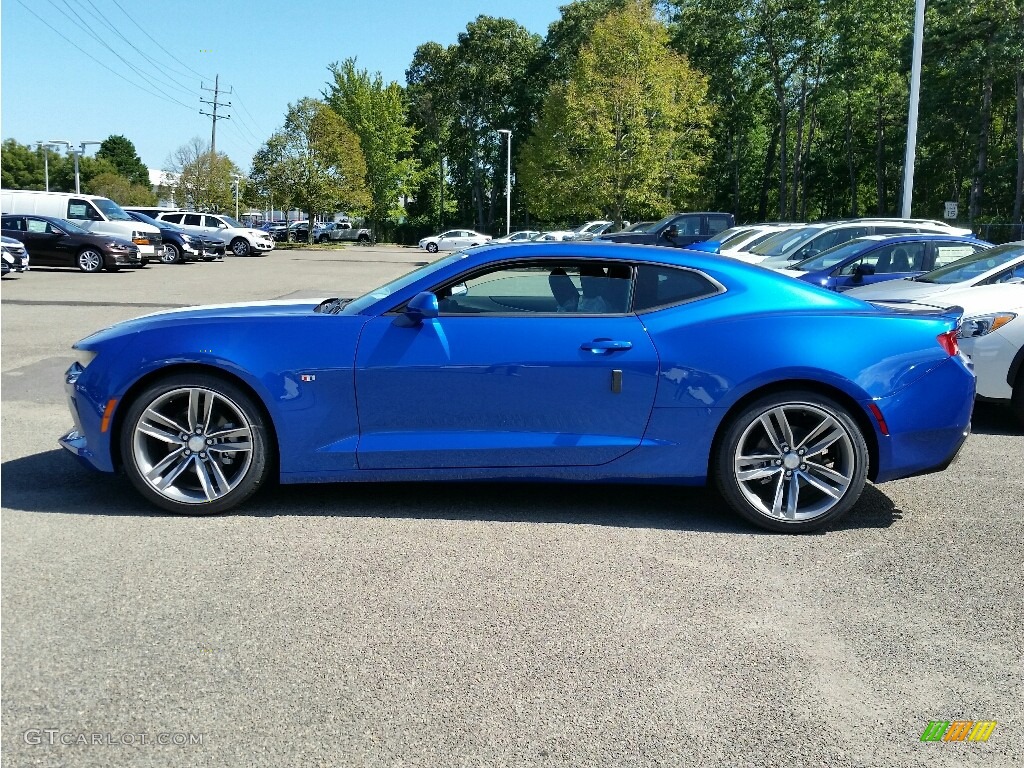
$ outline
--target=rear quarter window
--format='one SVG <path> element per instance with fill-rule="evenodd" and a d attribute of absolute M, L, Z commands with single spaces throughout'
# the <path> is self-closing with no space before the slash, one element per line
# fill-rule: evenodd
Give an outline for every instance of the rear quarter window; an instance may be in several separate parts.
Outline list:
<path fill-rule="evenodd" d="M 714 295 L 721 291 L 718 285 L 705 276 L 692 270 L 656 265 L 640 265 L 637 270 L 633 306 L 635 312 L 650 311 Z"/>
<path fill-rule="evenodd" d="M 933 268 L 937 268 L 945 266 L 967 256 L 969 256 L 982 249 L 969 244 L 950 242 L 941 242 L 935 244 L 935 256 Z"/>

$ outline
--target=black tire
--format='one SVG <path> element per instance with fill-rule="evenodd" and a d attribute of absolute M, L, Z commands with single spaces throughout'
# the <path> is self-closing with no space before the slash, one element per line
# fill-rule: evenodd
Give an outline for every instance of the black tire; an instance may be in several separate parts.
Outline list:
<path fill-rule="evenodd" d="M 1016 383 L 1013 389 L 1011 400 L 1011 408 L 1020 426 L 1024 428 L 1024 368 L 1017 374 Z"/>
<path fill-rule="evenodd" d="M 370 243 L 370 238 L 366 233 L 359 235 L 358 239 L 358 243 L 366 245 Z"/>
<path fill-rule="evenodd" d="M 104 256 L 100 251 L 92 247 L 85 247 L 77 254 L 76 261 L 77 266 L 82 272 L 91 273 L 99 273 L 104 267 Z"/>
<path fill-rule="evenodd" d="M 182 252 L 176 244 L 169 242 L 164 243 L 163 252 L 160 259 L 162 263 L 167 264 L 182 263 L 184 260 Z"/>
<path fill-rule="evenodd" d="M 793 533 L 814 531 L 837 521 L 856 504 L 865 484 L 869 461 L 867 443 L 857 423 L 844 407 L 830 398 L 811 391 L 795 390 L 769 395 L 752 403 L 734 416 L 723 427 L 713 464 L 716 486 L 725 500 L 734 510 L 753 524 L 771 531 Z"/>
<path fill-rule="evenodd" d="M 241 237 L 235 237 L 230 243 L 230 249 L 233 255 L 241 257 L 249 256 L 251 252 L 251 249 L 248 241 Z"/>
<path fill-rule="evenodd" d="M 173 513 L 189 515 L 217 514 L 238 506 L 255 493 L 266 481 L 272 461 L 272 448 L 262 411 L 247 392 L 228 380 L 207 373 L 182 373 L 169 376 L 150 385 L 132 401 L 123 420 L 119 437 L 122 459 L 127 476 L 138 491 L 153 504 Z"/>
<path fill-rule="evenodd" d="M 438 245 L 435 243 L 427 243 L 426 250 L 430 253 L 438 253 Z"/>

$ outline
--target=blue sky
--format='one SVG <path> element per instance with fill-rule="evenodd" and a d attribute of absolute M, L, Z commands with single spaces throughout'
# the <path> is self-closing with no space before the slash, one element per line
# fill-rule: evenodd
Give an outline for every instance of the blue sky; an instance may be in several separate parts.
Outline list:
<path fill-rule="evenodd" d="M 199 98 L 213 97 L 199 86 L 213 87 L 213 76 L 219 74 L 221 86 L 234 88 L 221 99 L 232 103 L 230 120 L 217 121 L 217 145 L 245 170 L 257 148 L 281 123 L 288 104 L 304 96 L 319 96 L 327 80 L 329 63 L 356 56 L 358 66 L 404 84 L 404 73 L 417 46 L 431 40 L 448 46 L 477 15 L 510 17 L 541 37 L 559 16 L 558 7 L 569 0 L 521 0 L 513 3 L 490 0 L 442 0 L 436 3 L 408 0 L 311 2 L 307 0 L 233 0 L 157 2 L 150 0 L 3 0 L 0 58 L 0 133 L 26 144 L 41 140 L 101 140 L 112 134 L 127 135 L 148 167 L 162 168 L 170 152 L 197 135 L 210 140 L 210 118 L 199 115 Z M 132 70 L 131 65 L 141 71 L 151 82 Z M 114 29 L 140 50 L 135 51 Z"/>

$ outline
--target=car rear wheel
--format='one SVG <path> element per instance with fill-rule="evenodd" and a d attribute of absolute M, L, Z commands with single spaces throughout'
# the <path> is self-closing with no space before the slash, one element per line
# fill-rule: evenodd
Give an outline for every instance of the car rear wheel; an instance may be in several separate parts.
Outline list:
<path fill-rule="evenodd" d="M 163 248 L 163 252 L 161 256 L 160 261 L 165 264 L 171 264 L 183 261 L 181 250 L 173 243 L 165 242 Z"/>
<path fill-rule="evenodd" d="M 431 253 L 437 253 L 438 249 L 438 245 L 435 243 L 427 243 L 426 250 Z"/>
<path fill-rule="evenodd" d="M 243 237 L 235 237 L 230 244 L 230 248 L 233 254 L 240 257 L 248 256 L 250 253 L 250 245 Z"/>
<path fill-rule="evenodd" d="M 104 259 L 102 253 L 96 249 L 89 247 L 80 251 L 77 256 L 77 266 L 81 271 L 89 273 L 95 273 L 100 272 L 103 268 Z"/>
<path fill-rule="evenodd" d="M 235 384 L 208 374 L 179 374 L 162 380 L 149 387 L 132 402 L 123 423 L 121 450 L 126 473 L 133 484 L 147 499 L 166 510 L 180 514 L 199 515 L 223 512 L 245 501 L 262 485 L 268 475 L 270 449 L 262 413 L 248 394 Z"/>
<path fill-rule="evenodd" d="M 365 233 L 358 236 L 358 242 L 365 245 L 370 243 L 370 237 Z"/>
<path fill-rule="evenodd" d="M 769 395 L 747 406 L 729 422 L 720 441 L 715 462 L 716 485 L 724 498 L 734 510 L 756 525 L 776 532 L 805 532 L 818 529 L 836 521 L 852 508 L 862 492 L 868 470 L 868 452 L 865 439 L 855 421 L 845 408 L 829 398 L 808 390 Z"/>

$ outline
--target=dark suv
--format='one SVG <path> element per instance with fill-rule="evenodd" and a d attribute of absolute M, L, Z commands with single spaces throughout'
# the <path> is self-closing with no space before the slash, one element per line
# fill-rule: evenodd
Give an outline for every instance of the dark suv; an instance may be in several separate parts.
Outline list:
<path fill-rule="evenodd" d="M 657 222 L 644 231 L 627 231 L 595 236 L 593 241 L 600 242 L 627 243 L 682 247 L 706 240 L 718 233 L 734 226 L 736 221 L 732 214 L 723 212 L 694 212 L 672 214 Z"/>

